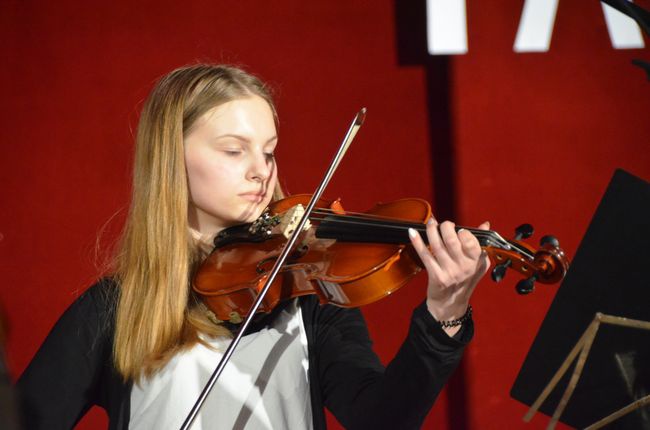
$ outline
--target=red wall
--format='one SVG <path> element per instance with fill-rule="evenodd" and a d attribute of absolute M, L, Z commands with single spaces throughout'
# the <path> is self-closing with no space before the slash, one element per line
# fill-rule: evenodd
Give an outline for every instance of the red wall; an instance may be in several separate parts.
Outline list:
<path fill-rule="evenodd" d="M 427 104 L 427 74 L 424 66 L 398 64 L 394 4 L 389 1 L 322 2 L 164 2 L 95 4 L 81 1 L 27 2 L 8 0 L 0 5 L 2 124 L 0 131 L 0 299 L 10 327 L 6 358 L 14 376 L 20 374 L 60 313 L 96 276 L 98 230 L 100 249 L 113 241 L 127 207 L 133 132 L 140 107 L 155 79 L 175 67 L 200 60 L 243 64 L 276 87 L 281 122 L 279 158 L 281 176 L 289 192 L 311 192 L 355 112 L 362 106 L 368 107 L 368 118 L 326 194 L 342 197 L 345 208 L 356 210 L 408 195 L 434 199 L 434 193 L 454 193 L 458 223 L 473 225 L 489 218 L 494 228 L 509 236 L 516 224 L 531 222 L 540 234 L 557 234 L 569 256 L 575 251 L 614 168 L 621 167 L 649 180 L 650 88 L 641 71 L 630 64 L 630 58 L 650 59 L 650 50 L 618 51 L 612 49 L 598 2 L 561 2 L 549 53 L 519 54 L 512 52 L 522 1 L 468 2 L 469 54 L 450 57 L 448 74 L 450 137 L 454 153 L 450 184 L 433 183 L 431 137 Z M 482 282 L 473 299 L 478 332 L 465 357 L 465 386 L 456 385 L 467 403 L 450 407 L 443 395 L 427 422 L 427 428 L 488 428 L 519 427 L 526 408 L 507 395 L 557 287 L 539 287 L 536 294 L 520 298 L 512 290 L 512 277 L 500 285 Z M 424 280 L 421 276 L 396 295 L 364 309 L 381 359 L 390 360 L 406 329 L 410 311 L 424 296 Z M 95 428 L 105 421 L 100 412 L 93 412 L 79 428 Z M 538 416 L 528 428 L 543 428 L 548 418 Z"/>

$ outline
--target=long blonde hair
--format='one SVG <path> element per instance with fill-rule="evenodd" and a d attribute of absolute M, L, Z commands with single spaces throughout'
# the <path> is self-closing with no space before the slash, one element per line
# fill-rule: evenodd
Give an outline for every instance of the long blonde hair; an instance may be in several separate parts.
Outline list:
<path fill-rule="evenodd" d="M 153 89 L 143 107 L 137 131 L 131 206 L 115 260 L 115 276 L 119 286 L 113 355 L 116 368 L 125 380 L 135 380 L 154 374 L 179 350 L 203 341 L 198 337 L 201 332 L 211 336 L 230 335 L 226 328 L 210 320 L 208 311 L 190 289 L 191 276 L 200 259 L 196 244 L 188 229 L 188 211 L 189 195 L 184 156 L 183 141 L 198 119 L 211 109 L 232 100 L 257 94 L 267 101 L 275 116 L 275 109 L 269 90 L 260 80 L 238 68 L 203 64 L 177 69 L 161 79 Z"/>

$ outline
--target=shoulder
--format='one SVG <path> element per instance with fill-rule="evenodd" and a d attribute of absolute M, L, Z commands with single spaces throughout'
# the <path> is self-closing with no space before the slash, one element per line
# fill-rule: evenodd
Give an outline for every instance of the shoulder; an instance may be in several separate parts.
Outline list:
<path fill-rule="evenodd" d="M 115 316 L 119 294 L 119 287 L 111 278 L 102 278 L 83 292 L 69 306 L 57 321 L 49 335 L 48 340 L 53 337 L 63 340 L 68 336 L 73 335 L 69 340 L 85 340 L 94 346 L 106 340 L 112 341 L 115 323 Z"/>
<path fill-rule="evenodd" d="M 76 420 L 93 404 L 110 405 L 106 397 L 108 392 L 117 389 L 121 389 L 120 381 L 116 378 L 112 363 L 112 341 L 114 329 L 114 310 L 119 291 L 115 283 L 108 279 L 102 279 L 83 292 L 68 308 L 58 320 L 17 382 L 17 391 L 21 399 L 25 423 L 25 428 L 51 428 L 52 423 L 58 423 L 57 428 L 73 428 Z"/>
<path fill-rule="evenodd" d="M 119 287 L 117 282 L 112 278 L 106 277 L 99 280 L 88 288 L 80 297 L 79 300 L 85 300 L 101 308 L 107 308 L 114 307 L 117 303 L 119 296 Z"/>
<path fill-rule="evenodd" d="M 95 318 L 100 320 L 107 319 L 113 319 L 119 297 L 119 288 L 116 282 L 111 278 L 102 278 L 82 293 L 69 307 L 68 312 L 72 311 L 80 316 L 87 318 Z"/>

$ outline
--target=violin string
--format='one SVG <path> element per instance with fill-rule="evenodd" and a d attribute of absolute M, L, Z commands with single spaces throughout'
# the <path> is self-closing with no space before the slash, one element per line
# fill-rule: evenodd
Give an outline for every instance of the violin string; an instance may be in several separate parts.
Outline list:
<path fill-rule="evenodd" d="M 327 221 L 333 224 L 348 225 L 371 226 L 382 228 L 404 230 L 412 227 L 421 233 L 426 233 L 426 225 L 422 222 L 420 222 L 381 215 L 347 211 L 343 214 L 337 212 L 329 208 L 318 208 L 313 210 L 310 219 L 317 221 L 321 221 L 330 216 L 332 217 Z M 455 226 L 456 230 L 465 229 L 469 231 L 479 239 L 485 239 L 494 246 L 498 245 L 503 248 L 511 247 L 520 254 L 533 260 L 533 256 L 528 249 L 522 247 L 513 241 L 502 238 L 496 231 L 490 230 L 485 230 L 468 227 Z M 385 221 L 385 223 L 367 223 L 366 221 Z"/>
<path fill-rule="evenodd" d="M 347 211 L 342 214 L 328 208 L 317 208 L 319 209 L 314 209 L 313 213 L 339 216 L 346 217 L 381 220 L 392 221 L 416 222 L 409 219 L 401 218 L 397 218 L 384 215 L 361 213 L 363 212 L 351 212 Z"/>
<path fill-rule="evenodd" d="M 389 216 L 373 214 L 369 214 L 356 212 L 346 212 L 343 214 L 338 213 L 330 209 L 317 209 L 312 212 L 312 214 L 321 214 L 325 216 L 334 216 L 342 218 L 340 219 L 345 219 L 349 218 L 354 219 L 383 220 L 393 222 L 412 223 L 416 225 L 424 225 L 426 221 L 415 221 L 411 219 L 403 218 L 397 218 Z M 466 227 L 456 226 L 459 228 L 471 229 L 470 227 Z"/>
<path fill-rule="evenodd" d="M 534 255 L 530 253 L 531 252 L 527 249 L 520 246 L 516 243 L 510 240 L 506 240 L 512 248 L 513 248 L 519 253 L 524 255 L 532 260 L 534 259 Z"/>
<path fill-rule="evenodd" d="M 405 228 L 409 227 L 418 229 L 423 228 L 424 223 L 422 222 L 411 220 L 371 214 L 355 213 L 338 214 L 329 210 L 315 210 L 311 214 L 324 215 L 320 218 L 312 216 L 311 219 L 318 220 L 322 220 L 329 216 L 334 217 L 330 221 L 335 221 L 341 223 L 349 222 L 362 223 L 366 220 L 371 221 L 384 221 L 388 224 L 380 224 L 374 223 L 371 225 L 386 226 L 399 225 Z"/>
<path fill-rule="evenodd" d="M 411 227 L 423 231 L 426 229 L 425 223 L 406 219 L 402 219 L 379 215 L 354 212 L 347 212 L 344 214 L 339 214 L 330 209 L 325 208 L 319 209 L 313 211 L 312 214 L 315 214 L 327 216 L 336 216 L 337 222 L 348 222 L 347 219 L 370 220 L 375 220 L 380 221 L 384 220 L 391 223 L 384 225 L 387 226 L 400 223 L 402 227 L 406 228 Z M 489 230 L 483 230 L 471 227 L 455 226 L 456 230 L 465 229 L 473 233 L 481 234 L 487 231 L 492 234 L 496 234 L 496 232 Z M 495 239 L 504 243 L 508 242 L 500 237 Z M 311 217 L 315 220 L 321 220 L 325 218 Z M 372 225 L 384 226 L 381 224 L 374 224 Z M 346 221 L 337 221 L 339 220 L 346 220 Z"/>
<path fill-rule="evenodd" d="M 347 212 L 344 214 L 339 214 L 330 209 L 323 208 L 313 211 L 317 215 L 322 215 L 322 217 L 312 216 L 311 219 L 316 220 L 322 220 L 329 216 L 334 216 L 327 221 L 334 224 L 356 225 L 363 226 L 368 225 L 381 228 L 404 230 L 409 228 L 413 228 L 423 233 L 426 231 L 426 225 L 418 222 L 397 219 L 385 216 L 351 212 Z M 531 259 L 534 257 L 529 250 L 520 246 L 512 241 L 504 239 L 496 232 L 491 230 L 485 230 L 466 227 L 456 226 L 456 230 L 465 229 L 469 231 L 478 238 L 484 238 L 495 247 L 498 243 L 504 249 L 504 244 L 510 246 L 520 254 Z M 385 220 L 391 223 L 366 223 L 365 220 L 378 221 Z"/>
<path fill-rule="evenodd" d="M 363 217 L 350 217 L 343 215 L 339 215 L 328 220 L 328 222 L 342 224 L 367 225 L 385 228 L 391 228 L 405 230 L 403 229 L 413 228 L 422 232 L 426 231 L 426 225 L 422 223 L 397 220 L 390 223 L 370 223 L 364 222 L 365 218 Z M 484 230 L 458 226 L 456 226 L 456 230 L 465 229 L 475 234 L 484 235 L 494 235 L 495 232 L 488 230 Z M 326 218 L 311 217 L 311 219 L 319 221 Z"/>
<path fill-rule="evenodd" d="M 369 225 L 390 228 L 399 228 L 404 229 L 409 227 L 419 229 L 424 228 L 424 224 L 411 221 L 394 220 L 390 223 L 387 219 L 385 222 L 377 222 L 385 220 L 360 217 L 353 217 L 336 215 L 329 219 L 325 216 L 321 217 L 311 217 L 311 219 L 319 221 L 327 220 L 329 222 L 341 224 L 364 225 Z M 367 222 L 372 221 L 374 222 Z"/>
<path fill-rule="evenodd" d="M 380 227 L 404 229 L 413 228 L 422 232 L 426 231 L 426 225 L 420 222 L 402 220 L 386 217 L 377 217 L 383 220 L 391 221 L 393 222 L 384 224 L 374 223 L 364 223 L 364 219 L 372 220 L 376 220 L 371 217 L 358 216 L 338 215 L 338 214 L 333 218 L 329 219 L 328 222 L 344 224 L 367 225 Z M 491 234 L 495 233 L 494 231 L 477 229 L 466 227 L 456 226 L 456 230 L 465 229 L 473 233 L 482 234 L 490 233 Z M 319 221 L 325 219 L 325 217 L 320 218 L 311 216 L 311 219 Z M 317 210 L 316 214 L 321 214 Z"/>
<path fill-rule="evenodd" d="M 426 231 L 426 226 L 421 223 L 394 222 L 390 224 L 370 223 L 364 222 L 362 218 L 357 218 L 357 220 L 332 218 L 327 221 L 332 224 L 368 226 L 389 229 L 404 231 L 409 228 L 413 228 L 423 233 Z M 477 229 L 462 227 L 457 227 L 457 229 L 465 229 L 469 231 L 478 238 L 485 238 L 495 246 L 501 242 L 501 248 L 505 242 L 505 244 L 515 247 L 526 256 L 529 253 L 525 250 L 521 249 L 517 246 L 503 239 L 494 231 Z M 314 218 L 317 220 L 321 220 L 323 218 Z"/>

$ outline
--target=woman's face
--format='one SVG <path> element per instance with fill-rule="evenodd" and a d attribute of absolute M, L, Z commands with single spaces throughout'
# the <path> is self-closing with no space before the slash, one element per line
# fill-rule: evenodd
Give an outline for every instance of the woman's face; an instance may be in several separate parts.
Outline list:
<path fill-rule="evenodd" d="M 233 100 L 212 109 L 199 119 L 184 140 L 184 152 L 190 193 L 189 216 L 190 226 L 200 232 L 202 236 L 213 236 L 224 228 L 255 220 L 270 202 L 277 179 L 277 170 L 273 154 L 278 140 L 273 113 L 267 102 L 260 97 L 254 96 Z"/>

